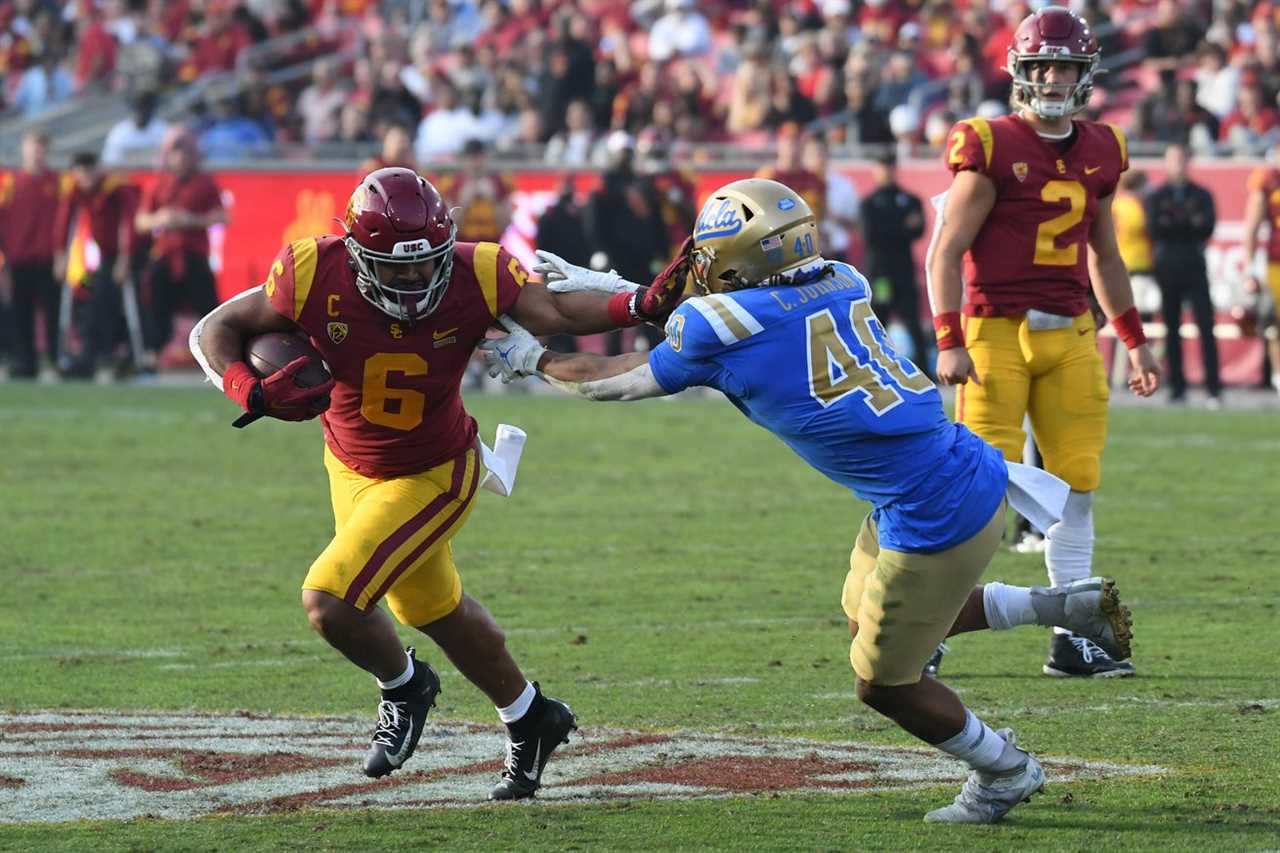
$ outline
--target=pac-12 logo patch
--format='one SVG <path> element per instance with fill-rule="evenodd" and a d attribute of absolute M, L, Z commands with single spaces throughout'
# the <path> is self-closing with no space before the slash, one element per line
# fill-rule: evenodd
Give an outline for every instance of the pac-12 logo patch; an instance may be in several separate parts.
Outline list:
<path fill-rule="evenodd" d="M 732 201 L 728 199 L 712 199 L 704 207 L 697 221 L 695 228 L 695 236 L 702 239 L 730 236 L 742 230 L 744 223 Z"/>
<path fill-rule="evenodd" d="M 348 336 L 349 329 L 346 323 L 334 321 L 328 323 L 326 328 L 328 336 L 334 345 L 341 344 Z"/>
<path fill-rule="evenodd" d="M 1029 168 L 1026 162 L 1019 161 L 1012 164 L 1012 171 L 1015 177 L 1020 183 L 1025 181 L 1029 172 Z"/>

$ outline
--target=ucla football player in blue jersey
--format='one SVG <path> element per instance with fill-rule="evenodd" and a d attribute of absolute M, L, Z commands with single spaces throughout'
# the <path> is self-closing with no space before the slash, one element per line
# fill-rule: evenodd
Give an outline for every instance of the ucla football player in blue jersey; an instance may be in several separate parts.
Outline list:
<path fill-rule="evenodd" d="M 921 369 L 896 353 L 870 306 L 869 284 L 853 266 L 822 259 L 814 216 L 800 195 L 774 180 L 748 179 L 725 185 L 708 199 L 686 244 L 687 263 L 670 268 L 688 276 L 697 294 L 680 305 L 665 324 L 666 340 L 649 352 L 614 356 L 551 353 L 511 321 L 503 322 L 510 334 L 484 344 L 492 375 L 508 380 L 535 375 L 569 392 L 594 400 L 634 400 L 673 394 L 695 385 L 719 389 L 745 416 L 776 435 L 809 464 L 873 506 L 856 538 L 841 598 L 853 638 L 850 655 L 860 699 L 913 735 L 968 764 L 972 772 L 953 803 L 928 813 L 926 821 L 992 823 L 1042 788 L 1045 774 L 1036 759 L 1017 746 L 1011 730 L 994 731 L 967 709 L 954 692 L 921 670 L 939 643 L 952 633 L 1029 624 L 1066 626 L 1095 640 L 1120 660 L 1129 657 L 1130 618 L 1111 581 L 1095 577 L 1060 588 L 1020 588 L 998 583 L 976 585 L 1004 535 L 1006 498 L 1047 527 L 1066 499 L 1067 485 L 1049 475 L 1005 462 L 1000 452 L 945 415 L 939 392 Z M 593 290 L 618 293 L 638 289 L 613 273 L 592 272 L 542 252 L 538 268 L 553 291 Z"/>

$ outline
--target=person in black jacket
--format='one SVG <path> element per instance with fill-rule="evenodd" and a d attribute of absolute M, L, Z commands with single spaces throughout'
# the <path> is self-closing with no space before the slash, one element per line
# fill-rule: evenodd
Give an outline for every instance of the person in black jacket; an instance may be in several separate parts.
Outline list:
<path fill-rule="evenodd" d="M 538 220 L 536 235 L 536 245 L 538 249 L 552 252 L 570 263 L 583 267 L 589 267 L 592 251 L 588 240 L 583 211 L 576 199 L 573 177 L 565 177 L 556 202 L 546 209 Z M 547 341 L 551 349 L 561 352 L 577 352 L 577 338 L 571 335 L 553 335 Z"/>
<path fill-rule="evenodd" d="M 896 183 L 894 153 L 891 149 L 877 159 L 873 173 L 875 190 L 862 202 L 862 220 L 867 256 L 867 276 L 872 286 L 874 310 L 881 319 L 895 318 L 906 327 L 912 343 L 912 360 L 924 370 L 934 363 L 928 355 L 930 336 L 924 334 L 919 311 L 919 291 L 912 245 L 924 232 L 924 211 L 921 199 Z"/>
<path fill-rule="evenodd" d="M 1211 299 L 1205 259 L 1205 245 L 1215 229 L 1216 217 L 1213 197 L 1205 188 L 1190 181 L 1187 171 L 1189 155 L 1185 145 L 1173 144 L 1165 150 L 1166 182 L 1149 193 L 1145 203 L 1147 224 L 1153 245 L 1155 278 L 1162 294 L 1162 317 L 1167 330 L 1166 346 L 1172 403 L 1183 402 L 1186 386 L 1182 360 L 1180 327 L 1183 302 L 1190 301 L 1200 339 L 1210 409 L 1221 406 L 1221 385 L 1218 355 L 1214 333 L 1214 309 Z"/>
<path fill-rule="evenodd" d="M 669 248 L 667 231 L 661 215 L 661 202 L 652 181 L 638 173 L 634 166 L 634 139 L 622 131 L 615 131 L 605 140 L 610 163 L 601 176 L 601 186 L 588 197 L 584 216 L 588 240 L 592 250 L 603 254 L 593 266 L 602 269 L 614 269 L 627 281 L 647 281 L 666 264 Z M 606 340 L 607 354 L 615 355 L 621 352 L 621 332 L 609 332 Z M 650 342 L 655 345 L 662 336 L 659 330 L 646 325 L 637 328 L 637 335 L 654 335 Z"/>

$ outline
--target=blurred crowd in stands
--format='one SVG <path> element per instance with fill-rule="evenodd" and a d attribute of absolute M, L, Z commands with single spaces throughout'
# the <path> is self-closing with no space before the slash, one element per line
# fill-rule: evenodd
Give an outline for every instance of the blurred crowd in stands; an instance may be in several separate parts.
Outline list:
<path fill-rule="evenodd" d="M 305 154 L 331 143 L 372 143 L 395 124 L 411 135 L 415 156 L 423 164 L 458 153 L 471 138 L 497 151 L 567 166 L 604 165 L 610 134 L 624 132 L 647 146 L 730 144 L 769 147 L 778 128 L 792 123 L 823 134 L 829 143 L 938 145 L 955 118 L 1004 112 L 1009 79 L 1002 70 L 1013 27 L 1036 4 L 1010 0 L 399 0 L 5 0 L 0 3 L 0 79 L 5 109 L 31 117 L 54 109 L 75 96 L 102 90 L 126 92 L 144 102 L 198 80 L 215 80 L 189 116 L 210 158 L 238 157 L 279 144 Z M 1259 153 L 1280 134 L 1280 47 L 1276 41 L 1280 6 L 1263 0 L 1070 0 L 1100 36 L 1106 68 L 1089 113 L 1127 126 L 1136 142 L 1186 142 L 1199 153 Z"/>
<path fill-rule="evenodd" d="M 152 368 L 172 336 L 175 311 L 206 311 L 215 298 L 208 260 L 208 226 L 225 220 L 214 175 L 192 183 L 190 176 L 255 151 L 281 156 L 321 156 L 326 146 L 354 142 L 375 153 L 361 169 L 404 164 L 429 174 L 456 207 L 461 240 L 498 240 L 513 222 L 513 186 L 490 161 L 495 154 L 561 170 L 583 167 L 601 172 L 599 188 L 580 198 L 569 181 L 528 233 L 529 242 L 576 262 L 645 282 L 690 232 L 698 201 L 689 170 L 703 147 L 722 143 L 772 163 L 759 171 L 800 191 L 822 221 L 824 255 L 857 263 L 874 285 L 876 309 L 923 367 L 932 363 L 912 248 L 925 227 L 921 200 L 895 183 L 894 157 L 919 145 L 938 146 L 954 119 L 1006 111 L 1008 76 L 1001 70 L 1013 30 L 1031 4 L 969 0 L 724 0 L 425 0 L 0 0 L 0 80 L 8 119 L 53 115 L 85 96 L 112 92 L 129 98 L 133 114 L 109 130 L 100 154 L 81 151 L 64 175 L 51 169 L 38 123 L 27 126 L 20 167 L 0 177 L 0 329 L 0 357 L 15 378 L 50 372 L 82 376 Z M 1071 3 L 1093 22 L 1109 66 L 1088 113 L 1127 126 L 1135 143 L 1178 144 L 1194 155 L 1259 154 L 1280 140 L 1280 47 L 1276 44 L 1280 4 L 1236 0 L 1085 0 Z M 1174 263 L 1176 283 L 1159 282 L 1170 324 L 1189 300 L 1206 341 L 1214 337 L 1207 284 L 1180 278 L 1190 268 L 1203 269 L 1204 228 L 1212 229 L 1213 211 L 1185 223 L 1184 188 L 1170 189 L 1173 214 L 1152 212 L 1137 172 L 1129 174 L 1115 218 L 1137 254 L 1127 259 L 1136 276 L 1158 272 L 1159 243 L 1193 246 L 1200 260 Z M 68 300 L 62 284 L 77 277 L 65 250 L 69 222 L 86 215 L 101 255 L 88 287 Z M 829 151 L 847 143 L 877 145 L 873 187 L 863 199 L 843 171 L 828 167 Z M 155 163 L 166 177 L 144 194 L 115 167 Z M 201 92 L 171 125 L 158 117 L 161 103 L 193 88 Z M 58 214 L 38 219 L 19 214 L 35 205 Z M 1216 366 L 1205 365 L 1211 391 L 1218 387 Z M 1269 374 L 1280 361 L 1279 342 L 1269 354 Z M 1255 294 L 1267 291 L 1259 275 L 1249 280 Z"/>

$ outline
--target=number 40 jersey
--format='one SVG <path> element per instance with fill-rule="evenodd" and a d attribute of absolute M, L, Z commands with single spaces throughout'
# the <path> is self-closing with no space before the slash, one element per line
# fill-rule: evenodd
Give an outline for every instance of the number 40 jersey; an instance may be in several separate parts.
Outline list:
<path fill-rule="evenodd" d="M 870 306 L 870 289 L 864 277 L 848 264 L 831 263 L 820 277 L 802 285 L 754 288 L 687 299 L 666 324 L 666 340 L 651 351 L 649 364 L 659 385 L 670 394 L 691 386 L 707 386 L 723 392 L 747 417 L 780 438 L 813 467 L 871 504 L 881 547 L 904 552 L 930 552 L 949 548 L 972 537 L 986 524 L 1005 494 L 1008 474 L 1002 455 L 963 426 L 947 421 L 938 390 L 920 369 L 894 351 Z"/>

